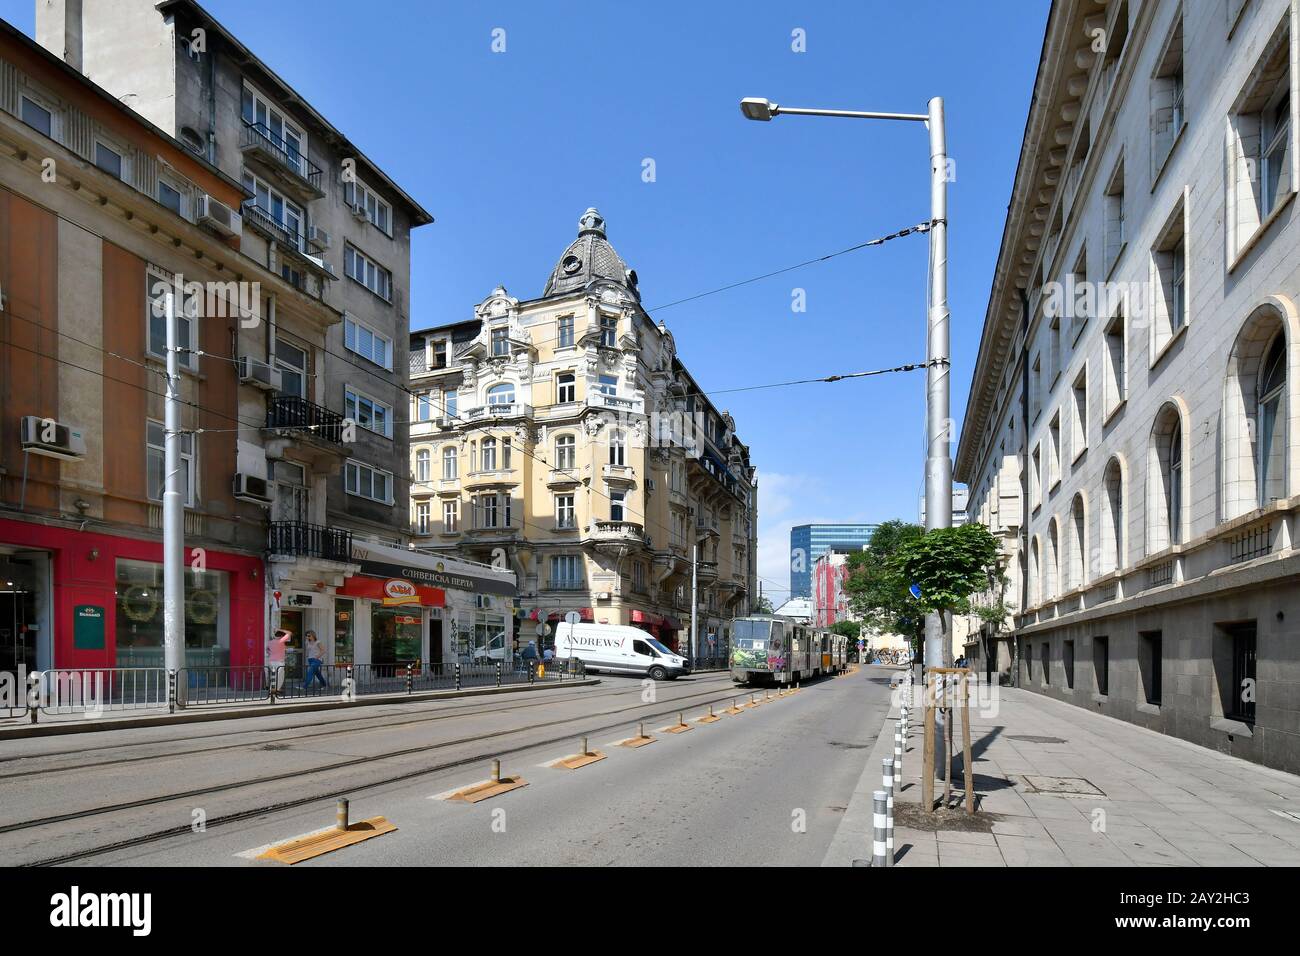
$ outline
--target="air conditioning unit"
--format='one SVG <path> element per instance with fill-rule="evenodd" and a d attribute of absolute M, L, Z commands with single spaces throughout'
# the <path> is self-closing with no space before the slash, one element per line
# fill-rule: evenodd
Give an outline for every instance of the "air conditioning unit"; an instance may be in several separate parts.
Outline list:
<path fill-rule="evenodd" d="M 368 221 L 368 215 L 364 206 L 357 204 L 351 205 L 351 211 L 354 217 L 360 221 Z"/>
<path fill-rule="evenodd" d="M 307 236 L 307 244 L 318 251 L 323 251 L 328 249 L 331 244 L 331 239 L 328 232 L 315 225 L 311 225 L 308 229 Z"/>
<path fill-rule="evenodd" d="M 78 460 L 86 455 L 86 446 L 81 432 L 47 418 L 36 416 L 25 416 L 21 419 L 20 442 L 22 449 L 26 452 L 63 460 Z"/>
<path fill-rule="evenodd" d="M 279 391 L 282 387 L 282 374 L 280 370 L 273 367 L 250 356 L 245 355 L 238 358 L 237 367 L 241 384 L 246 384 L 269 391 Z"/>
<path fill-rule="evenodd" d="M 242 217 L 237 211 L 209 195 L 203 194 L 199 198 L 196 218 L 198 222 L 227 237 L 239 236 L 242 232 Z"/>
<path fill-rule="evenodd" d="M 233 496 L 238 499 L 268 506 L 273 500 L 273 491 L 271 483 L 265 478 L 258 477 L 241 473 L 236 473 L 233 482 Z"/>

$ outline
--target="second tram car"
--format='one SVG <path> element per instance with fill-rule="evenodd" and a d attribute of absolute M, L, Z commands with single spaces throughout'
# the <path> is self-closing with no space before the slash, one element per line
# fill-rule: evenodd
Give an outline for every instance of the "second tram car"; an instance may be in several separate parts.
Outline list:
<path fill-rule="evenodd" d="M 733 681 L 739 684 L 791 684 L 817 676 L 842 672 L 847 664 L 847 638 L 826 629 L 815 628 L 794 619 L 773 615 L 757 615 L 732 620 L 731 628 L 731 652 L 730 668 Z"/>

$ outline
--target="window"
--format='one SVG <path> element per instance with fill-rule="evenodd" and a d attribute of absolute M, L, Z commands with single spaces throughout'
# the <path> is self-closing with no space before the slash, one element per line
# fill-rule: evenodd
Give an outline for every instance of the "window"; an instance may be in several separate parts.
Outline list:
<path fill-rule="evenodd" d="M 1125 566 L 1125 520 L 1123 479 L 1122 466 L 1117 458 L 1113 458 L 1108 462 L 1103 479 L 1104 488 L 1103 507 L 1100 529 L 1101 533 L 1100 569 L 1103 574 L 1117 570 Z"/>
<path fill-rule="evenodd" d="M 431 452 L 427 449 L 419 449 L 416 454 L 416 459 L 415 480 L 418 482 L 429 482 L 431 479 Z"/>
<path fill-rule="evenodd" d="M 273 106 L 259 93 L 246 84 L 242 88 L 241 105 L 241 114 L 244 121 L 261 135 L 271 140 L 272 144 L 284 154 L 283 159 L 292 167 L 296 168 L 300 175 L 305 174 L 306 137 L 282 112 Z"/>
<path fill-rule="evenodd" d="M 391 301 L 392 289 L 391 273 L 350 244 L 345 244 L 344 257 L 344 265 L 347 275 L 385 301 Z"/>
<path fill-rule="evenodd" d="M 458 529 L 458 502 L 453 500 L 443 502 L 443 533 L 455 533 Z"/>
<path fill-rule="evenodd" d="M 1103 258 L 1104 278 L 1108 278 L 1115 266 L 1126 242 L 1126 224 L 1124 162 L 1122 156 L 1114 169 L 1105 191 Z"/>
<path fill-rule="evenodd" d="M 146 427 L 147 460 L 146 464 L 147 498 L 161 502 L 164 494 L 166 481 L 165 462 L 165 427 L 163 423 L 148 419 Z M 194 507 L 196 471 L 194 465 L 194 438 L 192 434 L 184 433 L 180 437 L 181 481 L 185 507 Z"/>
<path fill-rule="evenodd" d="M 246 170 L 242 177 L 243 186 L 254 195 L 244 203 L 243 208 L 259 221 L 268 220 L 278 226 L 285 234 L 279 238 L 301 251 L 304 247 L 304 237 L 307 219 L 303 208 L 263 180 Z"/>
<path fill-rule="evenodd" d="M 646 592 L 646 572 L 644 562 L 633 562 L 632 569 L 632 589 L 637 592 Z"/>
<path fill-rule="evenodd" d="M 1097 305 L 1096 298 L 1089 283 L 1087 250 L 1085 245 L 1080 251 L 1070 276 L 1073 293 L 1073 299 L 1070 305 L 1070 319 L 1071 345 L 1075 344 Z"/>
<path fill-rule="evenodd" d="M 344 480 L 346 493 L 385 504 L 392 504 L 392 474 L 355 460 L 350 460 L 345 463 Z"/>
<path fill-rule="evenodd" d="M 1076 462 L 1088 447 L 1088 393 L 1086 364 L 1074 382 L 1072 391 L 1073 401 L 1072 438 L 1071 450 L 1072 462 Z"/>
<path fill-rule="evenodd" d="M 1142 691 L 1147 704 L 1159 707 L 1162 697 L 1162 675 L 1163 663 L 1161 631 L 1139 632 L 1139 668 Z"/>
<path fill-rule="evenodd" d="M 576 400 L 576 376 L 571 371 L 557 374 L 557 403 L 562 404 L 571 403 Z"/>
<path fill-rule="evenodd" d="M 1063 641 L 1063 665 L 1065 685 L 1067 689 L 1073 690 L 1075 683 L 1075 641 L 1068 639 Z"/>
<path fill-rule="evenodd" d="M 1257 624 L 1253 621 L 1216 626 L 1214 655 L 1215 673 L 1219 687 L 1221 708 L 1225 717 L 1251 724 L 1255 723 L 1257 687 Z"/>
<path fill-rule="evenodd" d="M 597 391 L 602 395 L 612 397 L 616 395 L 618 379 L 616 376 L 601 374 L 598 381 Z"/>
<path fill-rule="evenodd" d="M 1230 266 L 1245 250 L 1262 227 L 1295 189 L 1296 161 L 1290 67 L 1291 45 L 1289 14 L 1283 17 L 1271 38 L 1264 42 L 1261 57 L 1250 74 L 1250 79 L 1229 112 L 1227 163 L 1227 237 Z"/>
<path fill-rule="evenodd" d="M 446 390 L 443 394 L 443 410 L 446 417 L 450 420 L 454 420 L 458 417 L 457 410 L 457 390 Z"/>
<path fill-rule="evenodd" d="M 1104 333 L 1103 363 L 1104 375 L 1104 408 L 1106 419 L 1127 400 L 1126 336 L 1127 324 L 1126 315 L 1122 312 L 1112 318 Z"/>
<path fill-rule="evenodd" d="M 497 470 L 497 441 L 494 437 L 483 438 L 481 446 L 482 457 L 481 458 L 481 471 L 486 472 L 491 472 Z"/>
<path fill-rule="evenodd" d="M 1167 518 L 1169 540 L 1171 544 L 1181 543 L 1183 463 L 1181 421 L 1175 425 L 1169 440 L 1167 479 L 1168 485 L 1167 489 L 1168 511 Z"/>
<path fill-rule="evenodd" d="M 1044 686 L 1050 686 L 1050 645 L 1047 641 L 1040 644 L 1041 681 Z"/>
<path fill-rule="evenodd" d="M 1177 141 L 1186 121 L 1184 99 L 1184 64 L 1182 12 L 1180 8 L 1176 21 L 1158 61 L 1150 83 L 1151 172 L 1152 180 L 1157 179 Z"/>
<path fill-rule="evenodd" d="M 474 527 L 478 529 L 503 529 L 511 527 L 511 496 L 507 493 L 501 494 L 490 494 L 477 496 L 472 499 L 472 504 L 474 515 Z"/>
<path fill-rule="evenodd" d="M 1286 497 L 1285 463 L 1286 441 L 1286 416 L 1281 412 L 1285 407 L 1286 365 L 1286 346 L 1284 333 L 1278 332 L 1269 349 L 1259 377 L 1256 423 L 1258 466 L 1258 490 L 1260 507 L 1266 507 L 1274 501 Z"/>
<path fill-rule="evenodd" d="M 392 344 L 387 337 L 349 316 L 344 317 L 344 347 L 383 368 L 391 370 Z"/>
<path fill-rule="evenodd" d="M 102 170 L 119 179 L 123 179 L 123 157 L 118 151 L 102 142 L 96 141 L 95 146 L 95 165 Z"/>
<path fill-rule="evenodd" d="M 572 435 L 561 435 L 556 438 L 556 460 L 555 469 L 563 471 L 572 470 L 576 464 L 576 438 Z"/>
<path fill-rule="evenodd" d="M 432 355 L 432 368 L 435 369 L 447 368 L 448 352 L 448 344 L 446 340 L 438 340 L 433 342 L 431 347 Z"/>
<path fill-rule="evenodd" d="M 53 112 L 25 95 L 21 99 L 21 120 L 27 125 L 48 137 L 53 138 Z"/>
<path fill-rule="evenodd" d="M 1154 364 L 1167 344 L 1187 325 L 1189 318 L 1189 305 L 1187 295 L 1186 256 L 1186 235 L 1183 203 L 1180 201 L 1163 234 L 1151 251 L 1151 287 L 1155 294 L 1152 305 L 1151 364 Z"/>
<path fill-rule="evenodd" d="M 1054 315 L 1049 322 L 1049 338 L 1050 382 L 1054 385 L 1062 370 L 1062 363 L 1063 359 L 1061 333 L 1061 315 Z"/>
<path fill-rule="evenodd" d="M 487 392 L 487 399 L 489 406 L 508 405 L 513 404 L 515 400 L 514 384 L 508 383 L 501 383 L 489 388 Z"/>
<path fill-rule="evenodd" d="M 1030 503 L 1031 511 L 1036 510 L 1041 507 L 1043 490 L 1043 479 L 1041 445 L 1035 445 L 1031 457 Z"/>
<path fill-rule="evenodd" d="M 609 465 L 621 467 L 625 465 L 625 458 L 626 436 L 621 430 L 611 430 L 608 447 Z"/>
<path fill-rule="evenodd" d="M 1160 408 L 1153 425 L 1148 445 L 1148 468 L 1146 509 L 1147 517 L 1147 554 L 1153 554 L 1181 542 L 1184 465 L 1181 419 L 1177 406 L 1170 402 Z"/>
<path fill-rule="evenodd" d="M 1068 575 L 1066 583 L 1066 590 L 1072 590 L 1082 587 L 1086 581 L 1086 549 L 1087 545 L 1085 508 L 1082 495 L 1076 495 L 1072 501 L 1068 561 Z"/>
<path fill-rule="evenodd" d="M 617 346 L 617 325 L 618 321 L 616 316 L 602 315 L 600 319 L 600 344 L 602 347 L 613 348 Z"/>
<path fill-rule="evenodd" d="M 433 407 L 434 401 L 432 392 L 426 391 L 417 394 L 415 401 L 416 411 L 416 419 L 420 422 L 429 422 L 433 417 Z"/>
<path fill-rule="evenodd" d="M 1036 355 L 1033 361 L 1031 373 L 1031 385 L 1030 390 L 1031 412 L 1030 418 L 1031 422 L 1036 422 L 1041 412 L 1043 391 L 1042 368 L 1042 362 L 1041 355 Z"/>
<path fill-rule="evenodd" d="M 576 526 L 575 496 L 571 494 L 555 495 L 555 506 L 556 528 L 560 530 L 573 530 Z"/>
<path fill-rule="evenodd" d="M 1044 598 L 1053 598 L 1059 595 L 1061 590 L 1060 567 L 1060 538 L 1058 521 L 1055 517 L 1050 521 L 1048 530 L 1046 564 L 1044 571 Z"/>
<path fill-rule="evenodd" d="M 450 445 L 444 447 L 442 451 L 442 478 L 445 480 L 453 480 L 457 478 L 458 468 L 458 451 L 456 446 Z"/>
<path fill-rule="evenodd" d="M 429 502 L 418 502 L 416 506 L 416 533 L 426 535 L 430 533 L 431 519 L 431 506 Z"/>
<path fill-rule="evenodd" d="M 610 508 L 610 521 L 624 521 L 626 492 L 619 490 L 609 492 Z"/>
<path fill-rule="evenodd" d="M 510 438 L 501 438 L 501 464 L 502 470 L 509 471 L 512 467 L 512 444 Z"/>
<path fill-rule="evenodd" d="M 1102 696 L 1108 695 L 1109 687 L 1109 645 L 1107 636 L 1098 636 L 1093 638 L 1093 662 L 1096 693 Z"/>
<path fill-rule="evenodd" d="M 1049 425 L 1049 453 L 1047 482 L 1049 490 L 1056 487 L 1061 479 L 1061 468 L 1062 454 L 1061 437 L 1060 414 L 1058 410 L 1053 416 Z"/>
<path fill-rule="evenodd" d="M 557 321 L 557 334 L 556 339 L 558 347 L 569 347 L 574 345 L 574 316 L 560 316 Z"/>
<path fill-rule="evenodd" d="M 279 337 L 275 345 L 275 367 L 281 371 L 281 394 L 303 398 L 306 394 L 307 370 L 308 360 L 306 351 Z"/>
<path fill-rule="evenodd" d="M 182 203 L 183 199 L 180 191 L 161 179 L 158 182 L 158 202 L 178 215 L 184 216 Z"/>
<path fill-rule="evenodd" d="M 358 179 L 345 185 L 345 200 L 349 206 L 361 211 L 367 220 L 388 236 L 392 237 L 392 215 L 390 205 L 378 197 L 376 193 Z"/>
<path fill-rule="evenodd" d="M 345 417 L 353 420 L 361 427 L 385 437 L 392 437 L 392 411 L 390 407 L 357 391 L 350 386 L 345 386 L 344 411 Z"/>
<path fill-rule="evenodd" d="M 148 332 L 148 353 L 165 361 L 167 354 L 167 327 L 166 300 L 167 294 L 176 292 L 175 286 L 171 278 L 157 270 L 147 269 L 145 274 L 146 288 L 146 317 Z M 192 370 L 197 368 L 197 357 L 192 350 L 196 348 L 195 333 L 199 304 L 195 296 L 185 294 L 177 307 L 177 345 L 182 350 L 178 356 L 180 367 Z"/>
<path fill-rule="evenodd" d="M 491 356 L 497 357 L 509 356 L 510 352 L 509 345 L 508 328 L 503 327 L 491 330 Z"/>
<path fill-rule="evenodd" d="M 553 555 L 550 559 L 550 588 L 563 590 L 580 589 L 584 586 L 583 577 L 583 567 L 581 557 L 577 555 Z"/>

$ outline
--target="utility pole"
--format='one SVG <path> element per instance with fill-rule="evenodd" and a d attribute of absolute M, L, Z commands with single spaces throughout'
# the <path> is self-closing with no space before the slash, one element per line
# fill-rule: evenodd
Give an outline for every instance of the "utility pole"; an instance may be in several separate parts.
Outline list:
<path fill-rule="evenodd" d="M 180 367 L 176 294 L 174 288 L 164 294 L 166 329 L 166 369 L 164 467 L 165 486 L 163 496 L 164 632 L 164 664 L 169 673 L 176 673 L 183 667 L 185 643 L 184 628 L 184 535 L 183 529 L 184 491 L 181 486 L 181 456 Z"/>
<path fill-rule="evenodd" d="M 698 539 L 692 546 L 692 587 L 691 610 L 691 633 L 690 640 L 692 661 L 698 656 L 697 616 L 698 612 L 697 577 L 698 551 Z"/>
<path fill-rule="evenodd" d="M 952 469 L 949 451 L 950 407 L 949 315 L 947 285 L 947 242 L 946 238 L 947 162 L 943 98 L 935 97 L 928 101 L 928 122 L 931 160 L 931 217 L 930 234 L 931 262 L 927 328 L 927 458 L 925 475 L 926 531 L 951 527 L 952 490 Z M 926 616 L 924 665 L 927 669 L 945 666 L 950 640 L 950 616 L 932 611 Z M 944 713 L 938 710 L 935 722 L 935 769 L 946 766 Z"/>

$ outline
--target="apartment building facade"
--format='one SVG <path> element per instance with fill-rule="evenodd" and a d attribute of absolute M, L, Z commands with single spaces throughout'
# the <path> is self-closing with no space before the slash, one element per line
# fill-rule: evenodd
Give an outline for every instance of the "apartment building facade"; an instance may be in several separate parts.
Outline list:
<path fill-rule="evenodd" d="M 977 666 L 1012 674 L 1020 686 L 1293 773 L 1300 765 L 1300 558 L 1293 545 L 1300 506 L 1300 420 L 1297 407 L 1300 228 L 1296 225 L 1297 5 L 1293 0 L 1223 0 L 1216 2 L 1058 0 L 1052 6 L 956 461 L 956 477 L 971 488 L 971 514 L 1002 536 L 1012 620 L 969 645 Z"/>
<path fill-rule="evenodd" d="M 155 199 L 182 219 L 237 246 L 242 272 L 260 279 L 263 295 L 242 305 L 231 336 L 191 357 L 191 369 L 203 382 L 226 376 L 234 380 L 239 419 L 228 465 L 243 496 L 262 505 L 261 549 L 267 556 L 264 630 L 284 626 L 300 637 L 309 628 L 322 636 L 335 660 L 365 662 L 396 655 L 398 625 L 371 612 L 384 602 L 346 582 L 362 568 L 356 548 L 402 545 L 407 505 L 405 424 L 407 312 L 411 228 L 433 221 L 429 215 L 277 74 L 196 2 L 133 0 L 110 4 L 38 0 L 36 40 L 237 187 L 223 196 L 195 188 L 167 162 L 158 169 Z M 428 601 L 403 617 L 418 620 L 407 629 L 403 657 L 418 643 L 420 659 L 429 659 L 431 622 L 440 611 L 428 592 Z M 95 140 L 92 149 L 127 168 L 148 166 L 109 136 Z M 301 666 L 300 648 L 293 647 L 287 664 L 291 678 Z M 200 317 L 192 334 L 207 336 L 207 321 Z M 371 646 L 371 634 L 384 635 L 382 652 Z"/>
<path fill-rule="evenodd" d="M 500 286 L 475 307 L 473 318 L 411 333 L 411 525 L 417 542 L 437 553 L 454 554 L 513 569 L 519 581 L 518 619 L 522 640 L 536 640 L 537 623 L 558 621 L 574 611 L 585 621 L 639 625 L 673 648 L 687 648 L 693 553 L 697 554 L 699 655 L 723 652 L 731 618 L 746 612 L 756 591 L 756 480 L 748 449 L 736 436 L 733 418 L 710 402 L 677 356 L 673 335 L 642 308 L 637 277 L 611 246 L 601 214 L 589 208 L 538 298 L 519 300 Z"/>

